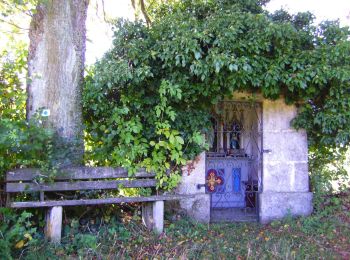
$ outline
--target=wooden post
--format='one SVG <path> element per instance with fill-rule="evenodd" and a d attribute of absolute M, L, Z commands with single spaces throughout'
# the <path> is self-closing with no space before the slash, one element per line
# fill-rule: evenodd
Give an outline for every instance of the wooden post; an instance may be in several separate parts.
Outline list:
<path fill-rule="evenodd" d="M 11 197 L 10 193 L 7 193 L 6 196 L 6 207 L 9 207 L 11 202 Z"/>
<path fill-rule="evenodd" d="M 45 237 L 50 241 L 54 243 L 60 243 L 61 239 L 62 221 L 62 214 L 63 210 L 62 206 L 54 206 L 56 207 L 49 208 L 46 213 Z"/>
<path fill-rule="evenodd" d="M 40 201 L 44 201 L 44 192 L 42 191 L 40 191 L 39 195 L 40 193 Z"/>
<path fill-rule="evenodd" d="M 164 201 L 154 201 L 156 202 L 145 203 L 143 204 L 142 209 L 142 217 L 144 225 L 150 230 L 151 230 L 159 234 L 163 232 L 164 224 Z"/>

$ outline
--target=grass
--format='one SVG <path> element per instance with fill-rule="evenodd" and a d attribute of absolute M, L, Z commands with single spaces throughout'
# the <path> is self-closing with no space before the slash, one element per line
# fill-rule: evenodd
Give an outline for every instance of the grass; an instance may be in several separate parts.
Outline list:
<path fill-rule="evenodd" d="M 266 225 L 247 223 L 215 224 L 206 225 L 195 223 L 183 217 L 177 216 L 178 220 L 172 221 L 166 221 L 165 232 L 159 236 L 148 231 L 141 225 L 139 211 L 127 209 L 117 214 L 113 214 L 100 211 L 96 212 L 96 208 L 86 213 L 78 219 L 65 219 L 64 236 L 60 245 L 53 245 L 46 242 L 40 237 L 35 238 L 25 247 L 14 251 L 15 258 L 32 259 L 169 259 L 320 259 L 350 259 L 350 192 L 324 197 L 319 210 L 309 217 L 295 219 L 288 217 L 281 221 L 276 221 Z"/>

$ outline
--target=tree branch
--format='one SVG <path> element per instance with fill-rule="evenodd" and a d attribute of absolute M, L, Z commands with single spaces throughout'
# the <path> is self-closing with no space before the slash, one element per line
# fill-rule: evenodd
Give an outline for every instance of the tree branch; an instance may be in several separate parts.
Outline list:
<path fill-rule="evenodd" d="M 104 0 L 100 0 L 102 1 L 102 8 L 104 20 L 107 24 L 108 22 L 106 16 L 105 8 L 105 4 Z"/>
<path fill-rule="evenodd" d="M 16 29 L 25 30 L 30 30 L 27 28 L 23 28 L 12 22 L 11 21 L 7 21 L 1 18 L 0 17 L 0 22 L 6 23 L 12 26 L 18 28 Z"/>
<path fill-rule="evenodd" d="M 16 32 L 4 30 L 1 29 L 0 32 L 4 33 L 15 34 L 21 35 L 26 34 L 28 33 L 20 32 Z"/>
<path fill-rule="evenodd" d="M 144 0 L 140 0 L 141 11 L 146 21 L 148 27 L 149 26 L 151 25 L 151 21 L 147 13 L 145 6 Z"/>
<path fill-rule="evenodd" d="M 131 3 L 134 10 L 136 11 L 136 9 L 135 0 L 131 0 Z"/>
<path fill-rule="evenodd" d="M 2 0 L 0 0 L 0 3 L 7 5 L 10 10 L 14 8 L 18 10 L 16 11 L 20 11 L 19 12 L 29 16 L 30 17 L 32 17 L 33 16 L 31 11 L 29 10 L 22 9 L 18 7 L 18 4 L 14 4 L 14 5 L 11 4 L 6 1 Z"/>

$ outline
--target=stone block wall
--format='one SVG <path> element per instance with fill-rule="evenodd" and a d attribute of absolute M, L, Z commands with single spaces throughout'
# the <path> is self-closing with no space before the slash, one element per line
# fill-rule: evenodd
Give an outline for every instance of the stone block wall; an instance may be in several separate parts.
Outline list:
<path fill-rule="evenodd" d="M 291 127 L 291 121 L 297 114 L 297 110 L 295 106 L 291 105 L 286 105 L 283 99 L 276 100 L 278 101 L 263 100 L 263 148 L 265 152 L 263 155 L 263 168 L 261 193 L 259 197 L 259 214 L 260 222 L 266 223 L 276 219 L 282 218 L 288 214 L 295 215 L 309 215 L 312 211 L 312 194 L 309 190 L 308 167 L 308 157 L 307 136 L 304 130 L 297 131 Z"/>
<path fill-rule="evenodd" d="M 198 188 L 198 184 L 201 185 L 205 185 L 205 152 L 202 152 L 196 159 L 193 163 L 194 169 L 189 171 L 188 167 L 183 167 L 183 175 L 181 183 L 177 189 L 177 193 L 184 194 L 190 194 L 194 195 L 194 198 L 183 200 L 180 201 L 180 207 L 185 210 L 188 216 L 199 222 L 204 223 L 209 223 L 210 219 L 210 195 L 205 193 L 205 187 Z"/>

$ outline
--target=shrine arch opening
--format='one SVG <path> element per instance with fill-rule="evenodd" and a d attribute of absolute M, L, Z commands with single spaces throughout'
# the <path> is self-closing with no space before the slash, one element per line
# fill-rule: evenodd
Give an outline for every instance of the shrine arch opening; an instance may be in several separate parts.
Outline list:
<path fill-rule="evenodd" d="M 205 177 L 206 189 L 206 193 L 210 194 L 210 218 L 211 222 L 258 221 L 259 206 L 258 201 L 259 191 L 261 190 L 262 162 L 262 104 L 258 102 L 228 101 L 222 101 L 215 106 L 212 111 L 211 129 L 207 135 L 210 149 L 206 154 L 206 172 Z"/>

